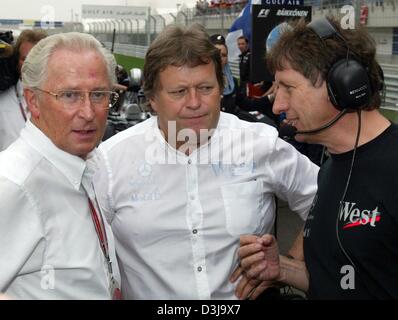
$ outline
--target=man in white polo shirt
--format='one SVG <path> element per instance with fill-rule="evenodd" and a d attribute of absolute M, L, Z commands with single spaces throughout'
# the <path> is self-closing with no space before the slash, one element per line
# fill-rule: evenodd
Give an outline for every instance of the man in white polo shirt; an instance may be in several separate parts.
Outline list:
<path fill-rule="evenodd" d="M 239 236 L 248 233 L 263 234 L 271 230 L 275 216 L 274 194 L 287 201 L 292 209 L 304 219 L 315 194 L 318 168 L 291 146 L 280 139 L 275 129 L 262 123 L 247 123 L 230 114 L 220 113 L 220 99 L 224 82 L 219 51 L 211 43 L 207 34 L 198 25 L 185 29 L 171 25 L 161 33 L 148 49 L 144 69 L 144 90 L 152 108 L 158 115 L 117 135 L 100 145 L 101 163 L 94 180 L 97 196 L 114 233 L 121 274 L 123 296 L 129 299 L 237 299 L 234 293 L 236 286 L 228 280 L 238 263 L 236 252 L 239 246 Z"/>

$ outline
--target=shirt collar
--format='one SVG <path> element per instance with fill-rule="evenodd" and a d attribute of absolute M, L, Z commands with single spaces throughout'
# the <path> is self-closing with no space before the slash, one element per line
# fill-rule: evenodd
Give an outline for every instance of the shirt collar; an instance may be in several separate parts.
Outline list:
<path fill-rule="evenodd" d="M 95 150 L 89 154 L 86 161 L 77 156 L 68 153 L 60 149 L 39 129 L 29 120 L 26 123 L 26 127 L 21 132 L 21 138 L 25 141 L 41 154 L 65 176 L 76 190 L 79 190 L 83 178 L 88 179 L 90 183 L 94 172 L 96 152 Z"/>

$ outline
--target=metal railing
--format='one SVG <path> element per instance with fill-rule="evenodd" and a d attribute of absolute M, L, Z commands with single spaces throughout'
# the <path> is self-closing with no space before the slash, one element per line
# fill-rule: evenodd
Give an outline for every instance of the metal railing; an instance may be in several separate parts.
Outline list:
<path fill-rule="evenodd" d="M 382 68 L 384 72 L 385 82 L 385 94 L 383 108 L 398 111 L 398 66 L 394 64 L 381 64 Z"/>
<path fill-rule="evenodd" d="M 133 45 L 125 44 L 115 43 L 114 48 L 114 53 L 123 55 L 128 56 L 140 58 L 144 59 L 145 57 L 146 52 L 148 48 L 147 46 Z M 104 45 L 109 49 L 111 49 L 113 43 L 109 42 L 103 42 Z"/>
<path fill-rule="evenodd" d="M 93 34 L 108 47 L 111 47 L 113 29 L 116 29 L 116 41 L 114 52 L 122 55 L 144 58 L 148 45 L 168 23 L 173 23 L 188 25 L 199 23 L 205 27 L 209 34 L 218 33 L 225 35 L 230 26 L 239 13 L 239 10 L 209 10 L 199 14 L 196 8 L 180 10 L 176 15 L 168 14 L 161 16 L 151 16 L 148 21 L 149 29 L 145 26 L 145 21 L 130 20 L 93 22 L 87 25 L 77 24 L 65 24 L 65 30 L 59 28 L 54 32 L 71 31 L 85 31 Z M 331 14 L 340 14 L 340 9 L 346 4 L 359 8 L 368 7 L 368 16 L 365 24 L 376 43 L 379 60 L 384 71 L 386 84 L 384 108 L 398 110 L 398 0 L 358 0 L 354 1 L 340 0 L 335 1 L 325 0 L 305 0 L 303 4 L 313 6 L 312 13 L 314 17 Z M 230 61 L 231 69 L 234 76 L 239 77 L 239 67 L 237 61 Z M 164 17 L 169 16 L 167 23 Z"/>
<path fill-rule="evenodd" d="M 161 15 L 151 15 L 148 21 L 133 19 L 125 19 L 117 20 L 111 19 L 86 22 L 84 24 L 78 23 L 65 23 L 63 28 L 57 28 L 55 32 L 78 31 L 82 31 L 91 33 L 101 38 L 101 41 L 110 41 L 114 28 L 118 37 L 117 41 L 121 43 L 126 43 L 147 46 L 167 24 L 173 23 L 185 25 L 191 25 L 195 23 L 199 23 L 203 25 L 210 35 L 217 33 L 226 35 L 230 27 L 240 12 L 238 9 L 231 9 L 209 8 L 204 12 L 200 12 L 195 8 L 185 8 L 180 10 L 175 14 L 170 13 Z M 366 12 L 366 18 L 362 22 L 368 27 L 369 31 L 375 39 L 377 44 L 379 54 L 398 54 L 398 0 L 358 0 L 354 1 L 340 0 L 305 0 L 303 4 L 312 6 L 312 18 L 332 14 L 338 17 L 343 17 L 344 13 L 339 12 L 344 5 L 352 5 L 356 11 L 356 15 Z M 365 7 L 366 11 L 362 11 Z"/>
<path fill-rule="evenodd" d="M 398 111 L 398 64 L 391 63 L 391 62 L 391 58 L 387 57 L 380 57 L 379 60 L 389 61 L 390 63 L 381 62 L 380 64 L 383 70 L 385 79 L 385 95 L 382 107 L 386 109 Z M 136 57 L 144 59 L 148 47 L 146 46 L 124 44 L 116 43 L 114 47 L 114 53 L 120 54 L 128 56 Z M 233 76 L 239 78 L 239 64 L 238 60 L 229 62 Z M 112 45 L 111 42 L 104 42 L 105 46 L 110 49 Z"/>

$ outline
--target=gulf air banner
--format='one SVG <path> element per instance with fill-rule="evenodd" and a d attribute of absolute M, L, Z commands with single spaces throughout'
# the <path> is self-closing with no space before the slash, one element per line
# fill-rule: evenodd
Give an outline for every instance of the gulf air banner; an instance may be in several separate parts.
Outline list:
<path fill-rule="evenodd" d="M 149 7 L 124 6 L 97 5 L 82 5 L 82 18 L 85 19 L 90 18 L 97 19 L 99 18 L 104 19 L 136 19 L 147 20 L 149 16 Z"/>
<path fill-rule="evenodd" d="M 271 5 L 252 5 L 252 32 L 251 53 L 252 57 L 251 64 L 251 82 L 255 83 L 263 81 L 272 82 L 272 75 L 267 71 L 265 59 L 267 51 L 271 49 L 285 29 L 290 28 L 289 22 L 303 17 L 307 21 L 311 21 L 312 10 L 310 6 L 305 6 L 287 5 L 283 6 Z"/>
<path fill-rule="evenodd" d="M 261 2 L 265 5 L 303 5 L 304 0 L 264 0 Z"/>

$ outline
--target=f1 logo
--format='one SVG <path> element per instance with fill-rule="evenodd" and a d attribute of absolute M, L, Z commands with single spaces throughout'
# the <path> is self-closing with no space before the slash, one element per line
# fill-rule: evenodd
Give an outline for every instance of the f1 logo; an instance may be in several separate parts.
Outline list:
<path fill-rule="evenodd" d="M 258 18 L 265 18 L 269 15 L 270 9 L 261 9 L 258 15 Z"/>

